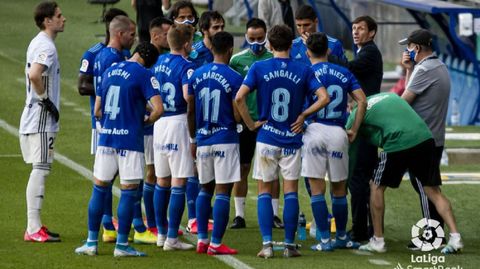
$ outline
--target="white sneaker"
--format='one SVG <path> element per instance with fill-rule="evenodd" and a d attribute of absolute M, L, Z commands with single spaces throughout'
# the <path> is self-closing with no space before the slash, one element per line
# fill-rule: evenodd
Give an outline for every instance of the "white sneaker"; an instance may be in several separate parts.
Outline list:
<path fill-rule="evenodd" d="M 163 247 L 165 243 L 167 237 L 165 236 L 167 235 L 158 234 L 157 239 L 157 244 L 156 242 L 157 247 Z"/>
<path fill-rule="evenodd" d="M 86 242 L 85 244 L 75 249 L 75 253 L 79 255 L 95 256 L 98 255 L 97 247 L 97 243 L 91 242 Z"/>
<path fill-rule="evenodd" d="M 269 244 L 262 245 L 262 249 L 260 251 L 257 255 L 257 257 L 263 258 L 266 259 L 272 258 L 274 256 L 273 247 L 271 243 Z"/>
<path fill-rule="evenodd" d="M 451 236 L 448 242 L 448 243 L 441 251 L 442 254 L 454 254 L 460 252 L 463 248 L 464 246 L 462 241 L 461 238 L 452 238 Z"/>
<path fill-rule="evenodd" d="M 380 242 L 374 239 L 376 238 L 372 237 L 368 243 L 364 245 L 361 245 L 358 249 L 362 251 L 365 251 L 383 253 L 387 251 L 387 250 L 385 246 L 385 242 Z"/>
<path fill-rule="evenodd" d="M 163 246 L 163 250 L 165 251 L 182 250 L 188 250 L 193 249 L 196 247 L 193 245 L 182 242 L 177 239 L 174 240 L 176 241 L 170 240 L 166 240 Z"/>

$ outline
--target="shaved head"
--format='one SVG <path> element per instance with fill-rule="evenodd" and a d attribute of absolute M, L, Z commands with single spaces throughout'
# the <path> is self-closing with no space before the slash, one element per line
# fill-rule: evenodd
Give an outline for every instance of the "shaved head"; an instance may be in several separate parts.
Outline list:
<path fill-rule="evenodd" d="M 124 32 L 129 30 L 132 24 L 135 24 L 131 19 L 126 16 L 122 15 L 120 15 L 115 17 L 114 17 L 112 21 L 110 22 L 109 29 L 111 35 L 114 35 L 119 32 Z"/>

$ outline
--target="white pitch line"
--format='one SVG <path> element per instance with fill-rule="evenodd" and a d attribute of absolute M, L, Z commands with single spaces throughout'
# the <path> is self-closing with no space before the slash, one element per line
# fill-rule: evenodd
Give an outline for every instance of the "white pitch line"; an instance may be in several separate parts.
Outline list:
<path fill-rule="evenodd" d="M 57 161 L 78 173 L 83 176 L 87 179 L 91 181 L 93 180 L 93 175 L 92 171 L 70 159 L 70 158 L 55 151 L 54 157 Z M 218 255 L 213 256 L 213 257 L 236 269 L 253 269 L 253 268 L 239 260 L 230 255 L 224 255 L 226 256 Z M 10 125 L 6 122 L 0 118 L 0 127 L 7 131 L 9 133 L 17 137 L 20 135 L 18 129 Z M 113 185 L 112 190 L 113 194 L 118 197 L 120 196 L 120 189 Z M 187 239 L 192 243 L 196 243 L 196 238 L 191 235 L 186 235 Z"/>
<path fill-rule="evenodd" d="M 11 158 L 22 157 L 22 155 L 20 154 L 2 154 L 1 153 L 0 158 Z"/>
<path fill-rule="evenodd" d="M 385 260 L 381 259 L 369 259 L 369 262 L 375 265 L 391 265 L 391 263 Z"/>

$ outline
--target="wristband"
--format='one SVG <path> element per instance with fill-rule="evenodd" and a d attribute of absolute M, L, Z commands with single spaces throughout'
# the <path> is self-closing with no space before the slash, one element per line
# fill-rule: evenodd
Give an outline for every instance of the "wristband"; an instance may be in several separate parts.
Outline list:
<path fill-rule="evenodd" d="M 197 143 L 196 138 L 190 138 L 189 136 L 189 141 L 190 143 L 195 144 Z"/>
<path fill-rule="evenodd" d="M 41 94 L 37 94 L 40 99 L 40 100 L 44 100 L 48 98 L 48 95 L 46 91 L 45 91 Z"/>

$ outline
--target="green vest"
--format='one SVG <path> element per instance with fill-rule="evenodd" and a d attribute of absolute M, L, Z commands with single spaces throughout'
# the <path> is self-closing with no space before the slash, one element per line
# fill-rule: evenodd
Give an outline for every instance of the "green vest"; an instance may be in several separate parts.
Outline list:
<path fill-rule="evenodd" d="M 272 53 L 266 50 L 260 55 L 256 55 L 252 53 L 250 49 L 246 49 L 234 55 L 233 55 L 230 61 L 230 66 L 244 77 L 246 76 L 252 64 L 257 61 L 269 59 L 273 57 Z M 256 94 L 256 89 L 250 89 L 250 92 L 247 97 L 246 102 L 250 115 L 255 122 L 258 118 L 258 114 Z"/>
<path fill-rule="evenodd" d="M 365 116 L 359 130 L 358 135 L 366 138 L 372 144 L 381 148 L 386 152 L 395 152 L 411 148 L 431 138 L 432 134 L 426 124 L 411 107 L 407 102 L 393 93 L 381 93 L 367 97 L 368 104 Z M 354 121 L 357 109 L 355 108 L 350 115 L 345 128 L 350 129 Z"/>

